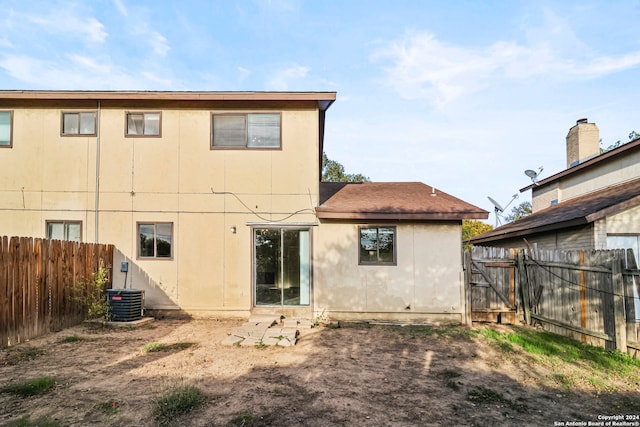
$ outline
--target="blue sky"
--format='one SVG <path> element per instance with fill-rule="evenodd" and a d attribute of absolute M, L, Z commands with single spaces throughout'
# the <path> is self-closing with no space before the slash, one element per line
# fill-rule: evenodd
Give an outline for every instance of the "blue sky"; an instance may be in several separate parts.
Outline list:
<path fill-rule="evenodd" d="M 325 146 L 328 156 L 342 163 L 350 173 L 361 172 L 375 181 L 421 181 L 491 211 L 488 195 L 505 205 L 518 190 L 531 182 L 522 171 L 544 166 L 543 178 L 565 168 L 565 137 L 569 128 L 583 116 L 599 125 L 603 146 L 626 141 L 631 130 L 640 131 L 640 2 L 636 1 L 364 1 L 330 0 L 214 1 L 50 0 L 44 1 L 0 0 L 4 12 L 0 29 L 0 89 L 87 90 L 337 91 L 337 101 L 328 111 Z M 530 198 L 530 194 L 522 194 L 514 204 Z"/>

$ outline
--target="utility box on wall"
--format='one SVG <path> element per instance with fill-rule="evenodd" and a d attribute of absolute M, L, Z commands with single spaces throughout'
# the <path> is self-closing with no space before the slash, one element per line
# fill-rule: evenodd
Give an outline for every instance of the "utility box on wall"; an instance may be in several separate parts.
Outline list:
<path fill-rule="evenodd" d="M 128 322 L 138 320 L 142 318 L 144 291 L 136 289 L 107 289 L 107 296 L 110 308 L 110 320 L 117 322 Z"/>

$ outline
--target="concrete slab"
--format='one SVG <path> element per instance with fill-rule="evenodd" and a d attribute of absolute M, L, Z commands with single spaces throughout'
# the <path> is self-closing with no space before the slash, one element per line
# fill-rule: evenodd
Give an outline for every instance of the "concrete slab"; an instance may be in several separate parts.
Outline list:
<path fill-rule="evenodd" d="M 223 344 L 228 345 L 255 346 L 260 344 L 265 345 L 277 345 L 283 347 L 287 347 L 295 345 L 298 339 L 300 333 L 298 329 L 301 325 L 305 328 L 309 328 L 313 327 L 312 321 L 308 319 L 285 319 L 281 324 L 279 316 L 270 316 L 259 315 L 250 317 L 250 320 L 242 325 L 223 341 Z"/>
<path fill-rule="evenodd" d="M 154 317 L 142 317 L 142 318 L 134 321 L 126 322 L 104 321 L 98 321 L 106 326 L 120 328 L 135 328 L 140 327 L 146 325 L 155 321 Z"/>
<path fill-rule="evenodd" d="M 247 346 L 255 346 L 262 342 L 262 340 L 257 338 L 251 337 L 247 337 L 242 341 L 240 342 L 240 346 L 246 347 Z"/>

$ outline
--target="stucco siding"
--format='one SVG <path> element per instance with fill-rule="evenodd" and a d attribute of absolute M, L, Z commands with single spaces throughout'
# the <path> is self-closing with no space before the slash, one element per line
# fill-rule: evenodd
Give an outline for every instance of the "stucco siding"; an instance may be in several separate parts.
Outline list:
<path fill-rule="evenodd" d="M 324 222 L 319 225 L 316 262 L 315 301 L 316 310 L 335 318 L 364 318 L 377 319 L 396 318 L 461 321 L 464 310 L 462 295 L 461 225 L 457 223 L 438 223 L 396 224 L 397 266 L 358 265 L 359 243 L 359 224 L 343 224 Z"/>
<path fill-rule="evenodd" d="M 126 285 L 150 290 L 150 306 L 176 306 L 192 312 L 250 312 L 252 301 L 252 235 L 248 223 L 276 221 L 313 223 L 316 219 L 313 211 L 319 197 L 319 112 L 311 102 L 284 108 L 265 107 L 230 109 L 167 108 L 164 104 L 156 108 L 149 101 L 144 108 L 137 108 L 135 101 L 112 104 L 99 110 L 99 136 L 61 136 L 61 112 L 87 111 L 87 102 L 66 101 L 63 107 L 37 108 L 13 108 L 13 147 L 0 150 L 0 235 L 45 237 L 45 220 L 81 220 L 83 241 L 94 242 L 96 233 L 96 163 L 99 163 L 98 234 L 100 242 L 113 243 L 119 249 L 117 262 L 128 261 L 131 266 Z M 211 149 L 211 113 L 256 111 L 281 113 L 281 149 Z M 140 259 L 137 255 L 137 226 L 139 222 L 151 223 L 170 222 L 173 226 L 172 259 Z M 161 112 L 161 136 L 125 136 L 127 111 Z M 117 264 L 114 269 L 114 286 L 124 286 L 125 276 Z M 230 232 L 230 226 L 236 226 L 236 234 Z"/>

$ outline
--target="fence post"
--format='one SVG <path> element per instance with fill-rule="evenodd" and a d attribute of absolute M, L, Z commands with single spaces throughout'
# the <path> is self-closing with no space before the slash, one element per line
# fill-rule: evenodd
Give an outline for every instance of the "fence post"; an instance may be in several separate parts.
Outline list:
<path fill-rule="evenodd" d="M 465 322 L 467 326 L 472 326 L 472 309 L 471 305 L 472 301 L 471 294 L 472 291 L 471 286 L 471 259 L 472 255 L 471 250 L 464 250 L 464 257 L 464 282 L 465 296 Z"/>
<path fill-rule="evenodd" d="M 622 273 L 623 261 L 618 255 L 614 255 L 612 262 L 612 282 L 613 304 L 615 332 L 615 341 L 616 349 L 623 353 L 627 353 L 627 348 L 626 325 L 624 309 L 624 295 Z"/>
<path fill-rule="evenodd" d="M 521 295 L 522 303 L 524 313 L 525 323 L 530 326 L 531 322 L 531 319 L 529 293 L 530 288 L 525 266 L 524 257 L 524 250 L 522 249 L 518 251 L 517 258 L 518 279 L 519 283 L 519 287 Z"/>

